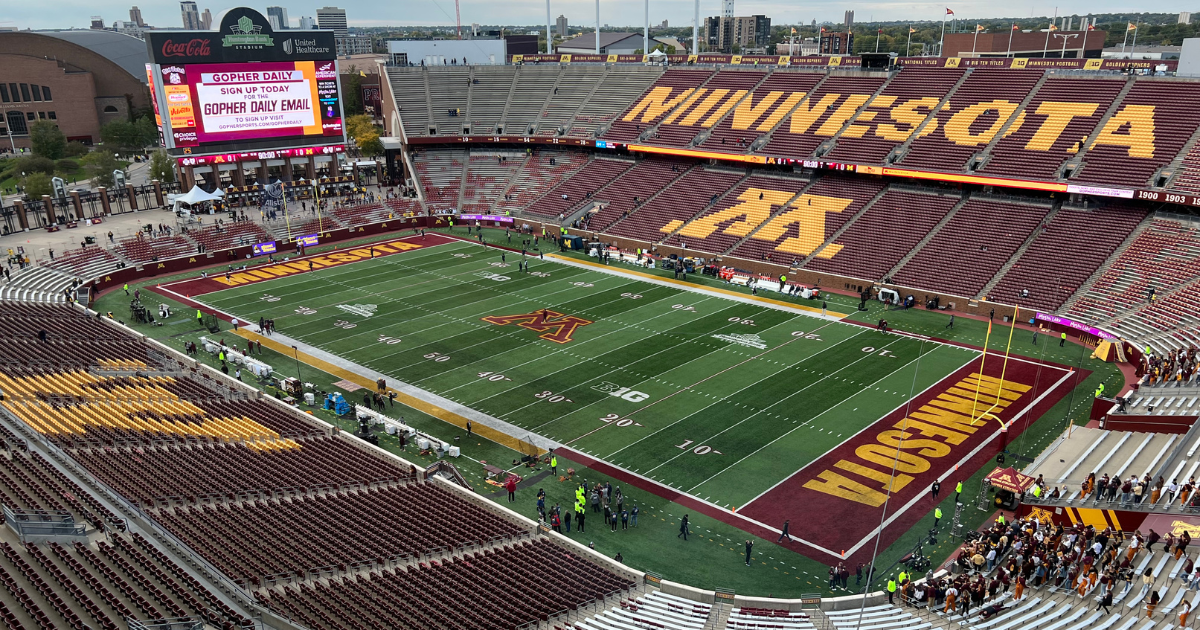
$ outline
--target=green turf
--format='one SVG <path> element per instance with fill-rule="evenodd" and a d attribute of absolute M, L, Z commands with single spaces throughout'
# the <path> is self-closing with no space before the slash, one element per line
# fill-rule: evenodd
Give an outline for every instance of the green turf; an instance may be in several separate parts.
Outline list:
<path fill-rule="evenodd" d="M 304 317 L 276 318 L 283 333 L 299 334 L 296 329 L 306 330 L 307 335 L 323 337 L 322 343 L 330 350 L 338 343 L 347 348 L 336 350 L 354 361 L 378 367 L 394 360 L 403 361 L 403 369 L 416 371 L 419 365 L 424 380 L 417 382 L 419 386 L 444 391 L 448 397 L 466 401 L 477 401 L 501 387 L 494 381 L 481 382 L 477 374 L 491 370 L 471 365 L 454 366 L 460 357 L 470 353 L 474 360 L 497 362 L 507 361 L 534 346 L 553 346 L 546 352 L 565 351 L 557 356 L 545 356 L 541 353 L 520 354 L 528 364 L 514 370 L 502 369 L 500 374 L 531 374 L 547 378 L 547 372 L 539 368 L 538 361 L 561 361 L 571 353 L 576 363 L 593 365 L 579 369 L 586 378 L 606 379 L 624 386 L 649 391 L 649 387 L 669 387 L 657 381 L 637 378 L 630 384 L 625 368 L 618 370 L 595 363 L 617 346 L 613 338 L 629 336 L 633 342 L 625 350 L 645 353 L 641 346 L 654 343 L 648 330 L 665 331 L 669 319 L 679 314 L 689 318 L 672 333 L 678 336 L 674 348 L 694 337 L 707 337 L 697 326 L 703 319 L 717 311 L 712 305 L 728 301 L 684 292 L 678 300 L 654 300 L 662 303 L 692 305 L 698 311 L 667 314 L 655 320 L 641 311 L 642 303 L 610 316 L 611 321 L 632 325 L 622 329 L 609 323 L 599 332 L 614 331 L 609 336 L 590 340 L 582 332 L 574 342 L 561 347 L 547 342 L 535 341 L 536 333 L 524 329 L 486 325 L 473 316 L 475 311 L 496 302 L 482 302 L 503 296 L 513 288 L 511 281 L 497 291 L 488 283 L 502 284 L 480 278 L 467 287 L 455 290 L 456 282 L 446 282 L 443 277 L 461 275 L 454 271 L 454 262 L 480 261 L 477 245 L 470 259 L 459 259 L 443 265 L 434 264 L 432 270 L 410 271 L 393 266 L 381 266 L 365 288 L 341 294 L 359 299 L 340 301 L 320 298 L 332 297 L 334 292 L 348 291 L 347 283 L 334 275 L 362 269 L 361 276 L 387 258 L 316 272 L 329 274 L 338 284 L 322 282 L 308 288 L 314 297 L 303 305 L 318 309 L 317 317 L 335 303 L 373 303 L 383 305 L 371 293 L 391 295 L 392 291 L 416 291 L 423 287 L 435 292 L 416 300 L 410 299 L 406 307 L 412 314 L 411 324 L 382 324 L 373 317 L 371 323 L 351 315 L 324 319 L 326 328 L 339 319 L 360 324 L 351 330 L 323 330 L 318 322 L 297 323 Z M 592 517 L 589 521 L 588 533 L 582 535 L 573 530 L 571 537 L 583 543 L 595 542 L 598 550 L 610 557 L 620 551 L 628 564 L 639 569 L 655 571 L 670 579 L 703 588 L 726 587 L 748 595 L 796 596 L 806 592 L 826 592 L 826 567 L 801 555 L 771 544 L 773 540 L 756 540 L 754 567 L 747 568 L 741 561 L 742 543 L 749 536 L 736 528 L 694 513 L 690 515 L 695 536 L 686 543 L 676 537 L 681 508 L 660 498 L 625 487 L 625 491 L 631 502 L 639 504 L 643 510 L 639 529 L 613 533 L 601 527 L 602 519 Z M 1071 344 L 1062 349 L 1044 336 L 1036 349 L 1030 342 L 1028 333 L 1018 332 L 1014 348 L 1036 358 L 1072 365 L 1079 364 L 1095 373 L 1078 384 L 1077 396 L 1065 398 L 1021 435 L 1009 450 L 1028 457 L 1034 456 L 1063 429 L 1068 421 L 1084 422 L 1090 403 L 1089 392 L 1102 380 L 1112 387 L 1119 382 L 1120 375 L 1114 366 L 1088 359 L 1089 349 Z M 406 421 L 448 442 L 460 437 L 464 458 L 454 461 L 480 493 L 504 503 L 504 494 L 492 494 L 493 487 L 483 483 L 482 467 L 470 460 L 509 461 L 516 453 L 485 440 L 461 441 L 463 430 L 399 405 L 389 415 L 404 416 Z M 887 313 L 887 317 L 894 327 L 939 337 L 948 337 L 967 344 L 983 345 L 986 323 L 962 318 L 957 319 L 954 330 L 945 330 L 948 315 L 920 310 Z M 581 311 L 600 313 L 613 306 L 600 303 L 596 296 L 610 286 L 578 287 L 571 285 L 553 295 L 536 291 L 531 278 L 512 299 L 522 298 L 512 312 L 523 312 L 573 301 L 582 301 Z M 635 428 L 604 425 L 598 419 L 602 414 L 593 412 L 601 403 L 623 405 L 622 415 L 639 406 L 602 394 L 602 403 L 594 402 L 551 426 L 565 425 L 563 429 L 549 433 L 563 439 L 568 429 L 607 427 L 586 439 L 596 445 L 582 447 L 604 457 L 607 440 L 620 438 L 619 432 Z M 423 355 L 443 350 L 435 349 L 401 355 L 410 343 L 424 343 L 440 334 L 450 334 L 448 330 L 437 332 L 439 323 L 462 334 L 480 335 L 485 326 L 492 328 L 492 333 L 470 338 L 480 342 L 489 341 L 494 344 L 485 352 L 468 348 L 450 354 L 451 360 L 439 365 L 427 365 Z M 571 484 L 541 479 L 532 486 L 519 490 L 514 508 L 528 516 L 534 515 L 534 497 L 537 487 L 545 487 L 550 496 L 550 503 L 570 501 Z M 242 303 L 255 305 L 249 312 L 255 320 L 262 307 L 279 306 L 288 298 L 282 290 L 276 290 L 283 280 L 234 291 L 247 291 Z M 174 322 L 162 327 L 134 326 L 138 331 L 177 347 L 185 340 L 194 340 L 202 333 L 189 323 Z M 909 551 L 916 541 L 932 524 L 932 515 L 928 515 L 889 548 L 881 550 L 877 564 L 881 570 Z M 652 357 L 642 360 L 644 375 L 675 385 L 688 385 L 692 382 L 676 382 L 675 375 L 689 369 L 687 365 L 662 361 Z M 96 307 L 103 311 L 113 311 L 119 315 L 128 311 L 128 299 L 118 290 L 102 297 Z M 533 262 L 532 271 L 550 273 L 550 280 L 582 281 L 571 276 L 577 272 L 557 264 Z M 303 366 L 304 380 L 316 383 L 319 388 L 337 391 L 333 383 L 339 379 Z M 513 422 L 524 421 L 530 409 L 538 412 L 568 403 L 551 403 L 540 400 L 522 411 L 511 410 L 506 420 Z M 266 351 L 265 359 L 285 375 L 295 372 L 296 368 L 292 359 Z M 857 298 L 830 294 L 826 298 L 831 309 L 852 312 L 857 304 Z M 936 546 L 926 548 L 935 558 L 942 559 L 955 548 L 956 544 L 943 535 Z M 444 303 L 442 298 L 449 298 L 454 307 L 456 319 L 429 313 L 430 307 Z M 570 465 L 577 469 L 576 478 L 603 479 L 601 474 L 570 462 L 560 461 L 560 472 Z M 743 467 L 752 462 L 773 465 L 773 458 L 754 457 L 734 468 L 737 477 L 759 474 Z M 966 494 L 973 497 L 978 490 L 980 479 L 990 466 L 966 479 Z M 711 285 L 734 290 L 739 289 L 707 277 L 691 275 L 688 281 L 701 285 Z M 965 512 L 965 522 L 973 529 L 987 514 L 972 507 Z M 873 323 L 880 316 L 878 303 L 871 303 L 869 311 L 851 317 Z M 716 351 L 713 358 L 726 359 L 726 366 L 749 357 L 719 356 L 723 353 L 752 350 L 739 347 Z M 839 324 L 824 329 L 819 333 L 827 346 L 838 340 L 829 330 L 846 328 Z M 763 330 L 767 321 L 756 319 L 753 330 L 768 339 L 779 331 Z M 144 286 L 197 275 L 193 273 L 150 280 L 133 286 Z M 335 418 L 327 412 L 316 410 L 318 416 L 350 429 L 353 423 Z M 398 345 L 378 344 L 379 335 L 398 337 L 402 340 Z M 800 429 L 794 435 L 810 439 L 831 438 L 820 431 L 813 435 Z M 502 413 L 494 398 L 479 405 L 486 411 Z M 429 459 L 410 450 L 401 456 L 420 463 L 427 463 Z M 171 300 L 154 296 L 148 303 L 167 302 L 181 312 L 185 312 L 179 304 Z M 1006 339 L 999 335 L 992 337 L 992 349 L 1003 349 Z M 948 514 L 952 513 L 952 493 L 942 493 L 947 499 L 941 507 Z M 810 318 L 797 319 L 808 323 L 804 332 L 826 323 Z M 488 232 L 488 241 L 504 243 L 503 232 Z M 905 400 L 906 390 L 890 388 L 897 392 L 892 408 Z M 258 300 L 266 292 L 281 298 L 280 302 L 269 303 Z M 697 491 L 700 492 L 724 483 L 721 475 Z M 398 444 L 386 437 L 381 445 L 389 450 L 398 451 Z M 403 262 L 405 256 L 431 253 L 418 251 L 395 256 L 392 262 Z M 514 266 L 491 271 L 516 277 Z M 800 353 L 788 356 L 796 361 L 817 356 L 813 354 Z M 863 378 L 852 367 L 843 377 L 857 379 Z M 684 392 L 671 399 L 698 397 L 696 393 Z M 717 378 L 695 386 L 705 391 Z M 949 349 L 943 347 L 935 352 L 925 351 L 932 358 Z M 556 410 L 539 418 L 554 418 L 562 414 Z M 702 345 L 710 342 L 696 338 L 688 345 Z M 638 290 L 644 296 L 638 302 L 651 299 L 652 294 Z M 614 459 L 629 464 L 632 458 L 621 458 L 619 453 Z M 590 335 L 589 329 L 598 326 L 600 322 L 580 329 Z M 616 285 L 618 279 L 605 277 L 605 282 Z M 755 363 L 775 359 L 769 354 Z M 794 344 L 787 351 L 799 350 L 801 346 Z M 804 409 L 803 414 L 815 413 L 810 409 Z M 514 259 L 510 253 L 508 259 L 510 266 Z M 948 529 L 945 518 L 941 529 Z M 736 488 L 722 492 L 737 493 Z M 670 273 L 656 272 L 669 278 Z M 858 331 L 848 328 L 848 335 Z M 922 370 L 928 363 L 922 359 Z M 789 409 L 789 414 L 802 412 Z M 645 466 L 634 465 L 646 472 Z M 786 402 L 781 406 L 796 406 Z M 511 386 L 517 381 L 506 381 Z M 499 262 L 493 257 L 487 261 Z"/>
<path fill-rule="evenodd" d="M 272 318 L 281 333 L 341 356 L 724 507 L 742 505 L 904 402 L 909 392 L 924 390 L 977 356 L 976 352 L 899 336 L 882 337 L 874 330 L 550 262 L 535 262 L 532 273 L 517 272 L 515 264 L 499 268 L 500 253 L 468 243 L 456 243 L 224 290 L 200 296 L 201 302 L 244 319 Z M 573 342 L 560 344 L 541 339 L 535 331 L 483 322 L 480 317 L 531 312 L 543 308 L 593 321 L 575 332 Z M 378 309 L 369 317 L 347 313 L 337 305 L 374 304 Z M 756 334 L 755 348 L 713 337 Z M 641 393 L 635 402 L 610 395 L 619 386 Z M 631 427 L 601 420 L 606 417 L 634 419 Z M 509 280 L 499 281 L 480 275 L 500 272 Z"/>

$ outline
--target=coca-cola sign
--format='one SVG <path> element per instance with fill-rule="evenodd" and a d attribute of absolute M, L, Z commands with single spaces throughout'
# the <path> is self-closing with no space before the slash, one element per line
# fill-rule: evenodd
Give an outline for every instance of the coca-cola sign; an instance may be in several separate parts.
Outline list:
<path fill-rule="evenodd" d="M 172 39 L 168 39 L 164 41 L 161 47 L 161 53 L 163 57 L 209 57 L 211 54 L 210 43 L 210 39 L 194 38 L 186 42 L 176 42 Z"/>

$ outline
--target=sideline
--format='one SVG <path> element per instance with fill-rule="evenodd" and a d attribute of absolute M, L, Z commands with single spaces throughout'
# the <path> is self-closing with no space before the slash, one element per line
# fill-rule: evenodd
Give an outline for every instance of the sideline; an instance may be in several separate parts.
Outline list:
<path fill-rule="evenodd" d="M 825 315 L 821 315 L 821 309 L 764 297 L 749 295 L 716 287 L 702 286 L 634 270 L 618 268 L 589 261 L 582 261 L 549 252 L 546 256 L 564 264 L 620 276 L 633 276 L 643 281 L 662 286 L 666 286 L 695 293 L 708 294 L 716 294 L 724 298 L 789 312 L 799 311 L 807 316 L 839 322 L 850 314 L 827 310 Z"/>
<path fill-rule="evenodd" d="M 520 431 L 517 427 L 449 401 L 374 371 L 331 355 L 328 360 L 317 355 L 328 354 L 282 335 L 276 336 L 286 341 L 277 341 L 275 336 L 267 337 L 246 328 L 229 331 L 240 337 L 260 343 L 284 356 L 291 354 L 307 365 L 363 387 L 369 391 L 374 392 L 379 378 L 385 378 L 389 385 L 387 392 L 396 393 L 396 401 L 465 430 L 467 421 L 471 421 L 473 434 L 521 453 L 519 440 L 510 434 Z M 539 455 L 548 450 L 545 445 L 534 443 L 539 449 Z M 490 426 L 494 424 L 502 427 L 510 432 Z M 354 371 L 344 366 L 352 366 L 360 371 Z M 457 408 L 461 413 L 452 410 L 447 407 Z"/>

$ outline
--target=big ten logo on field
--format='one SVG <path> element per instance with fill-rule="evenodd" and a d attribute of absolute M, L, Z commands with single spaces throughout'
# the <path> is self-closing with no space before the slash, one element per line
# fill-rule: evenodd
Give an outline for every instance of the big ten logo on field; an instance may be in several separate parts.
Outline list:
<path fill-rule="evenodd" d="M 774 134 L 795 134 L 831 138 L 845 127 L 842 137 L 873 137 L 901 144 L 917 133 L 919 138 L 936 134 L 955 145 L 983 148 L 1008 124 L 1005 137 L 1014 135 L 1027 125 L 1036 129 L 1026 130 L 1025 151 L 1048 151 L 1057 144 L 1059 151 L 1080 148 L 1081 137 L 1060 138 L 1074 119 L 1091 117 L 1108 104 L 1089 101 L 1085 95 L 1078 101 L 1043 101 L 1033 111 L 1016 114 L 1021 100 L 985 99 L 937 108 L 942 99 L 937 95 L 906 97 L 873 93 L 825 93 L 818 96 L 799 91 L 740 90 L 655 86 L 622 116 L 622 120 L 652 125 L 667 124 L 712 128 L 732 110 L 729 120 L 733 130 L 767 133 L 788 116 L 787 120 Z M 1089 146 L 1107 145 L 1125 147 L 1130 158 L 1153 158 L 1155 153 L 1155 105 L 1123 105 L 1094 137 Z"/>
<path fill-rule="evenodd" d="M 886 501 L 889 493 L 899 493 L 918 477 L 934 468 L 932 462 L 968 448 L 964 443 L 979 431 L 981 436 L 995 429 L 992 419 L 1016 402 L 1032 388 L 1022 384 L 976 373 L 971 373 L 908 415 L 855 449 L 852 456 L 845 456 L 823 470 L 804 483 L 803 488 L 877 508 Z"/>
<path fill-rule="evenodd" d="M 773 243 L 780 240 L 792 226 L 797 226 L 799 234 L 784 239 L 776 245 L 775 250 L 800 257 L 811 255 L 825 240 L 825 218 L 827 213 L 840 213 L 853 203 L 853 199 L 807 194 L 798 195 L 793 192 L 749 187 L 737 197 L 737 203 L 729 207 L 703 216 L 684 226 L 682 221 L 674 220 L 663 226 L 659 231 L 670 234 L 679 228 L 679 235 L 684 238 L 705 239 L 717 231 L 739 238 L 749 235 L 750 239 Z M 817 253 L 819 258 L 830 258 L 842 249 L 842 245 L 832 244 Z M 774 209 L 787 204 L 787 209 L 771 219 Z"/>
<path fill-rule="evenodd" d="M 594 322 L 572 316 L 566 316 L 562 313 L 543 309 L 532 313 L 509 315 L 487 316 L 480 318 L 484 321 L 501 326 L 512 324 L 534 331 L 541 332 L 540 338 L 562 344 L 570 342 L 576 330 Z"/>
<path fill-rule="evenodd" d="M 611 396 L 620 398 L 628 401 L 638 403 L 646 400 L 651 396 L 643 392 L 632 390 L 628 387 L 622 387 L 614 383 L 603 381 L 598 384 L 592 386 L 591 389 L 609 394 Z"/>

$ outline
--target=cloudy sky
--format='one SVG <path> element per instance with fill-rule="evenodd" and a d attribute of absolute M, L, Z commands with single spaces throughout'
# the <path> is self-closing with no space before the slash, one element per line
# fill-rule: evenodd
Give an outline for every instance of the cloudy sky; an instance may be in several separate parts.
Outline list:
<path fill-rule="evenodd" d="M 777 24 L 830 20 L 840 22 L 845 9 L 855 9 L 857 21 L 886 20 L 940 20 L 945 5 L 951 7 L 960 18 L 1009 17 L 1025 18 L 1052 14 L 1057 1 L 1059 15 L 1137 11 L 1146 9 L 1146 5 L 1128 0 L 1054 0 L 1043 2 L 1024 0 L 1003 3 L 975 1 L 940 3 L 919 3 L 885 0 L 865 2 L 819 0 L 814 2 L 739 0 L 736 6 L 737 15 L 766 14 Z M 88 27 L 90 16 L 100 15 L 108 25 L 117 20 L 127 20 L 130 5 L 138 1 L 146 21 L 155 26 L 181 27 L 178 3 L 172 0 L 50 0 L 53 10 L 47 10 L 47 3 L 12 0 L 0 0 L 0 26 L 40 29 L 49 28 Z M 337 5 L 346 8 L 350 25 L 369 26 L 400 25 L 444 26 L 454 24 L 454 0 L 401 0 L 389 3 L 372 0 L 337 0 Z M 463 24 L 533 24 L 545 21 L 545 0 L 461 1 Z M 640 0 L 600 0 L 601 22 L 615 26 L 641 23 L 645 5 Z M 652 25 L 667 19 L 672 26 L 690 26 L 695 4 L 686 0 L 650 0 L 650 18 Z M 589 25 L 595 22 L 595 3 L 587 0 L 551 0 L 552 16 L 565 15 L 572 25 Z M 277 3 L 286 7 L 293 24 L 302 15 L 315 15 L 315 8 L 327 5 L 324 1 L 292 0 Z M 1180 0 L 1170 0 L 1150 7 L 1158 13 L 1200 9 Z M 701 0 L 700 16 L 720 14 L 720 0 Z M 244 3 L 220 4 L 197 0 L 200 9 L 209 8 L 213 14 Z M 265 12 L 266 4 L 251 6 Z"/>

